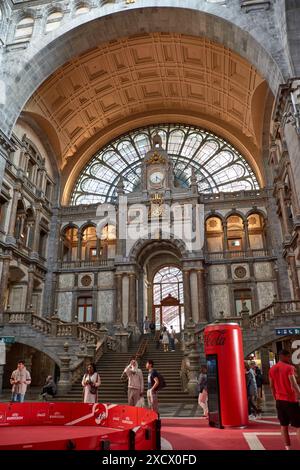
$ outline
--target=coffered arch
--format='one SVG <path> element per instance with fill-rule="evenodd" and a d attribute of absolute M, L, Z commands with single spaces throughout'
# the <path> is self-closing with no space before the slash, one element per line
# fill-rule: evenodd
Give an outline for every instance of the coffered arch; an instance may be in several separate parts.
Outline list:
<path fill-rule="evenodd" d="M 71 186 L 82 168 L 95 152 L 113 138 L 135 127 L 162 122 L 178 122 L 194 124 L 212 130 L 231 142 L 247 159 L 263 185 L 262 166 L 260 157 L 261 133 L 268 87 L 264 79 L 252 65 L 231 50 L 209 39 L 170 33 L 152 33 L 122 39 L 104 44 L 70 61 L 54 73 L 34 94 L 26 105 L 25 112 L 37 119 L 42 128 L 48 120 L 55 132 L 61 148 L 59 166 L 62 172 L 62 183 L 66 185 L 62 202 L 67 203 Z"/>
<path fill-rule="evenodd" d="M 40 37 L 37 45 L 32 44 L 17 62 L 8 56 L 3 71 L 7 76 L 7 95 L 14 99 L 8 101 L 9 109 L 4 105 L 0 112 L 0 119 L 2 130 L 6 133 L 10 133 L 19 114 L 26 102 L 42 82 L 50 76 L 53 72 L 76 56 L 80 55 L 106 41 L 115 41 L 122 37 L 154 32 L 160 32 L 169 31 L 174 33 L 189 34 L 208 38 L 234 50 L 256 67 L 267 81 L 273 91 L 283 79 L 283 75 L 289 73 L 283 57 L 278 57 L 278 51 L 272 47 L 273 41 L 264 43 L 264 33 L 259 29 L 253 30 L 246 16 L 235 14 L 230 5 L 226 9 L 206 3 L 205 7 L 196 0 L 191 0 L 175 7 L 173 1 L 164 1 L 160 8 L 158 2 L 145 1 L 142 9 L 136 5 L 120 12 L 120 4 L 108 5 L 103 9 L 91 12 L 87 16 L 81 15 L 48 35 Z M 19 86 L 21 79 L 24 86 Z M 265 44 L 266 48 L 259 45 Z"/>

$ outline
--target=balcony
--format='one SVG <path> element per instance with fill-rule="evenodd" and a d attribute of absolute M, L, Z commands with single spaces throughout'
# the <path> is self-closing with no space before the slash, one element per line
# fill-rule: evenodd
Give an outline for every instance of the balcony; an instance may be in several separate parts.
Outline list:
<path fill-rule="evenodd" d="M 85 260 L 63 261 L 59 261 L 58 264 L 58 269 L 70 269 L 70 270 L 78 268 L 88 268 L 109 267 L 113 267 L 114 265 L 114 259 L 99 259 L 95 260 Z"/>
<path fill-rule="evenodd" d="M 261 258 L 270 257 L 274 256 L 272 250 L 262 249 L 250 249 L 246 251 L 232 251 L 210 252 L 205 252 L 205 260 L 210 262 L 237 259 L 245 259 L 254 258 L 256 259 Z"/>

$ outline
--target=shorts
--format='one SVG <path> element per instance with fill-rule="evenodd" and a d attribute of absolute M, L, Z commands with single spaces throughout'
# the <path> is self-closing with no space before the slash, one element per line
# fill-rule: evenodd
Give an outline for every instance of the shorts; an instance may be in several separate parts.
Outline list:
<path fill-rule="evenodd" d="M 277 400 L 276 403 L 277 415 L 281 426 L 286 426 L 290 425 L 296 428 L 300 428 L 300 407 L 298 402 L 292 402 L 280 400 Z"/>

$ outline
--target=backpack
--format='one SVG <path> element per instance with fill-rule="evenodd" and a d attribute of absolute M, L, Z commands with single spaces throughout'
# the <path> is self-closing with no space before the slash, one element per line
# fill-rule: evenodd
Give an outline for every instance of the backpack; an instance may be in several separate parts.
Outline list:
<path fill-rule="evenodd" d="M 166 382 L 163 376 L 161 375 L 163 374 L 158 373 L 157 377 L 158 377 L 159 384 L 157 388 L 157 391 L 159 391 L 163 389 L 167 386 Z"/>

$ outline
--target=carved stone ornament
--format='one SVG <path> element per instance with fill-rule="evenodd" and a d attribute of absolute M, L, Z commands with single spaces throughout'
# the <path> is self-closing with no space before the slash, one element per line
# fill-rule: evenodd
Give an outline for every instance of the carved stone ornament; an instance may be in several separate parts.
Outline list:
<path fill-rule="evenodd" d="M 85 275 L 81 278 L 81 282 L 82 286 L 87 287 L 91 285 L 92 281 L 92 280 L 91 276 L 87 275 Z"/>
<path fill-rule="evenodd" d="M 234 273 L 237 278 L 241 279 L 245 277 L 246 277 L 247 273 L 246 268 L 242 266 L 239 266 L 234 269 Z"/>

